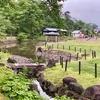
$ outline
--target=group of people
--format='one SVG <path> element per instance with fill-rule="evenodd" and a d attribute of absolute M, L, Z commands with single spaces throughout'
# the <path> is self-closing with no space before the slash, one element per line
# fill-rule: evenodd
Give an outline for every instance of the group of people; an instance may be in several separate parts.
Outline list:
<path fill-rule="evenodd" d="M 88 35 L 80 34 L 80 38 L 89 38 L 86 40 L 95 39 L 93 40 L 98 40 L 98 37 L 94 35 L 92 35 L 89 37 Z"/>

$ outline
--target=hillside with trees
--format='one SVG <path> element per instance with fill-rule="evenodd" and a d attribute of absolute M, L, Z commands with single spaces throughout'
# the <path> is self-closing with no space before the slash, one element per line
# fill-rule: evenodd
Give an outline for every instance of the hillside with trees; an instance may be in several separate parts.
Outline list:
<path fill-rule="evenodd" d="M 63 0 L 58 0 L 54 1 L 50 0 L 45 1 L 37 0 L 39 1 L 33 0 L 18 0 L 17 2 L 13 0 L 6 0 L 6 2 L 2 1 L 0 1 L 0 7 L 1 5 L 0 12 L 0 23 L 1 21 L 0 30 L 0 34 L 1 36 L 5 35 L 10 36 L 8 35 L 19 36 L 24 36 L 26 38 L 31 39 L 35 37 L 33 36 L 38 36 L 42 35 L 42 29 L 47 27 L 56 28 L 60 28 L 68 30 L 68 31 L 67 35 L 71 35 L 69 34 L 74 30 L 80 29 L 81 30 L 86 34 L 88 35 L 94 33 L 94 28 L 95 30 L 98 26 L 92 23 L 86 23 L 81 20 L 73 19 L 74 18 L 70 16 L 70 12 L 67 11 L 63 13 L 61 12 L 61 8 L 64 6 L 59 3 L 57 3 Z M 63 16 L 63 17 L 60 16 L 64 15 Z"/>

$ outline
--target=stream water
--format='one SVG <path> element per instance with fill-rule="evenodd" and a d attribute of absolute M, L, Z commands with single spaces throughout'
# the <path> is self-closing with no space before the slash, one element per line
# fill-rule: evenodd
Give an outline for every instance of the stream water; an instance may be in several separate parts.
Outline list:
<path fill-rule="evenodd" d="M 41 96 L 43 96 L 43 97 L 48 99 L 49 100 L 54 100 L 54 98 L 52 98 L 45 93 L 42 89 L 38 81 L 36 80 L 32 82 L 36 83 L 34 84 L 37 84 L 37 86 Z"/>
<path fill-rule="evenodd" d="M 17 43 L 9 44 L 2 46 L 0 46 L 1 51 L 4 51 L 9 52 L 13 55 L 17 55 L 22 56 L 29 58 L 30 58 L 34 61 L 32 62 L 37 62 L 41 63 L 45 62 L 45 59 L 41 58 L 37 58 L 34 53 L 36 49 L 36 46 L 37 42 L 29 41 L 30 42 L 25 42 Z"/>
<path fill-rule="evenodd" d="M 3 51 L 9 52 L 13 55 L 17 55 L 22 56 L 29 58 L 30 58 L 34 61 L 32 62 L 38 62 L 42 63 L 46 61 L 45 60 L 41 58 L 37 58 L 34 54 L 36 47 L 37 42 L 34 42 L 31 41 L 27 42 L 15 43 L 2 46 L 2 48 L 0 45 L 0 50 Z M 40 92 L 40 95 L 48 99 L 49 100 L 55 100 L 52 98 L 43 91 L 38 81 L 34 81 L 35 85 L 36 83 Z"/>

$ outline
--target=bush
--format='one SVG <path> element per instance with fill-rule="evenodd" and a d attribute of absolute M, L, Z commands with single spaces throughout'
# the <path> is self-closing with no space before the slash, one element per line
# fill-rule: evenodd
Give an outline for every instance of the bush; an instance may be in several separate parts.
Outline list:
<path fill-rule="evenodd" d="M 24 33 L 22 32 L 18 34 L 17 39 L 19 41 L 21 41 L 27 39 L 27 35 Z"/>
<path fill-rule="evenodd" d="M 7 35 L 1 32 L 0 33 L 0 37 L 5 36 Z"/>
<path fill-rule="evenodd" d="M 24 74 L 15 74 L 10 77 L 4 79 L 6 80 L 0 81 L 0 85 L 2 89 L 5 96 L 10 98 L 10 100 L 47 100 L 43 98 L 37 93 L 39 92 L 33 91 L 31 91 L 29 87 L 29 84 L 32 82 L 30 80 L 25 78 L 23 75 Z"/>

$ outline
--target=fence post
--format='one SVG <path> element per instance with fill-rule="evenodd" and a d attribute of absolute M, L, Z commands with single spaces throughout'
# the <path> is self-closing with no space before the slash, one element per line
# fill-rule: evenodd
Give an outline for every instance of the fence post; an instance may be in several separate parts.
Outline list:
<path fill-rule="evenodd" d="M 60 55 L 60 66 L 61 64 L 61 59 L 62 57 Z"/>
<path fill-rule="evenodd" d="M 94 51 L 94 56 L 96 59 L 96 51 Z"/>
<path fill-rule="evenodd" d="M 62 61 L 61 59 L 62 62 L 61 64 L 62 66 L 63 69 L 63 57 L 61 57 Z"/>
<path fill-rule="evenodd" d="M 85 61 L 86 59 L 86 48 L 84 51 L 85 57 Z"/>
<path fill-rule="evenodd" d="M 66 60 L 65 67 L 65 71 L 67 71 L 68 64 L 68 60 Z"/>
<path fill-rule="evenodd" d="M 45 41 L 45 48 L 47 44 L 47 41 Z"/>
<path fill-rule="evenodd" d="M 63 46 L 63 51 L 64 49 L 64 44 Z"/>
<path fill-rule="evenodd" d="M 81 61 L 79 61 L 79 74 L 81 74 Z"/>
<path fill-rule="evenodd" d="M 76 59 L 77 61 L 79 57 L 79 53 L 77 53 Z"/>
<path fill-rule="evenodd" d="M 52 50 L 53 48 L 53 43 L 52 45 Z"/>
<path fill-rule="evenodd" d="M 81 53 L 81 49 L 80 47 L 80 51 Z"/>
<path fill-rule="evenodd" d="M 95 78 L 97 78 L 97 64 L 95 62 Z"/>
<path fill-rule="evenodd" d="M 76 47 L 74 48 L 75 50 L 76 53 Z"/>
<path fill-rule="evenodd" d="M 58 48 L 58 43 L 57 45 L 57 50 Z"/>
<path fill-rule="evenodd" d="M 69 52 L 70 50 L 70 45 L 69 47 Z"/>
<path fill-rule="evenodd" d="M 71 54 L 69 54 L 69 63 L 71 60 Z"/>
<path fill-rule="evenodd" d="M 5 45 L 4 49 L 4 53 L 6 53 L 6 49 L 7 50 Z M 12 47 L 11 46 L 11 48 L 12 48 Z"/>
<path fill-rule="evenodd" d="M 94 59 L 94 51 L 92 49 L 92 59 Z"/>

